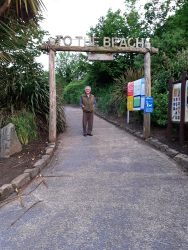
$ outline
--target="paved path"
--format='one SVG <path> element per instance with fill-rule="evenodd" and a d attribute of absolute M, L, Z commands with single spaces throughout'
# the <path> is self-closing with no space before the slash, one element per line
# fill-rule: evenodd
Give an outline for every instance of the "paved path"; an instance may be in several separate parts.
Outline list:
<path fill-rule="evenodd" d="M 188 176 L 169 158 L 138 139 L 95 116 L 95 128 L 93 137 L 83 137 L 81 129 L 81 110 L 74 108 L 67 108 L 67 113 L 69 128 L 61 137 L 61 141 L 49 167 L 44 170 L 43 174 L 49 188 L 42 184 L 35 189 L 40 180 L 36 180 L 23 192 L 27 195 L 22 199 L 26 208 L 22 208 L 18 201 L 14 201 L 0 209 L 0 250 L 30 250 L 37 249 L 54 250 L 58 249 L 73 250 L 92 250 L 128 249 L 133 250 L 149 249 L 164 250 L 188 249 Z M 35 204 L 31 209 L 24 213 L 31 205 Z M 34 204 L 40 199 L 40 203 Z"/>

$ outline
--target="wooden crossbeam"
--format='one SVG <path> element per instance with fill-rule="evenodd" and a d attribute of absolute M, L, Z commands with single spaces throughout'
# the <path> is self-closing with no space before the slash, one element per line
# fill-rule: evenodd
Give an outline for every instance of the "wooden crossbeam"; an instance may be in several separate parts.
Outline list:
<path fill-rule="evenodd" d="M 127 47 L 107 47 L 89 46 L 64 46 L 54 45 L 44 44 L 39 48 L 42 50 L 49 51 L 50 49 L 54 51 L 64 51 L 83 52 L 91 52 L 96 53 L 94 52 L 101 53 L 132 53 L 145 54 L 149 51 L 152 54 L 157 54 L 159 49 L 152 47 L 150 49 L 146 48 Z"/>

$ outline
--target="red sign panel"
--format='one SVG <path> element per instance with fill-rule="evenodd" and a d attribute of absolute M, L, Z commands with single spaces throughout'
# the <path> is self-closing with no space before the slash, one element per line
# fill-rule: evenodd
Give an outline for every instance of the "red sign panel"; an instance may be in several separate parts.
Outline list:
<path fill-rule="evenodd" d="M 133 96 L 134 94 L 134 82 L 129 82 L 128 85 L 128 96 Z"/>

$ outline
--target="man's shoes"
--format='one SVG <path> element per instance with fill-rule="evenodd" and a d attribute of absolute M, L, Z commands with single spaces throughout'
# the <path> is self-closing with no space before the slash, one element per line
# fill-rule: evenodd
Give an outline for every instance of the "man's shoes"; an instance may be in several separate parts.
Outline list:
<path fill-rule="evenodd" d="M 84 132 L 83 136 L 87 136 L 86 132 L 85 134 Z"/>
<path fill-rule="evenodd" d="M 87 135 L 92 136 L 94 135 L 91 133 L 87 133 Z"/>

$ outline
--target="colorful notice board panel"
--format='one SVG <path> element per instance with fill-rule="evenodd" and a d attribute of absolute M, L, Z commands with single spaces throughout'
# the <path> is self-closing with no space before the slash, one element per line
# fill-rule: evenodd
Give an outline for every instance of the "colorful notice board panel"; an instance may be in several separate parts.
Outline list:
<path fill-rule="evenodd" d="M 128 92 L 127 103 L 127 109 L 130 111 L 140 110 L 144 110 L 145 96 L 145 79 L 143 78 L 140 79 L 133 82 L 129 82 L 128 85 L 127 94 Z"/>
<path fill-rule="evenodd" d="M 127 99 L 127 110 L 132 111 L 133 111 L 133 105 L 134 107 L 133 100 L 134 102 L 133 96 L 128 96 Z"/>

